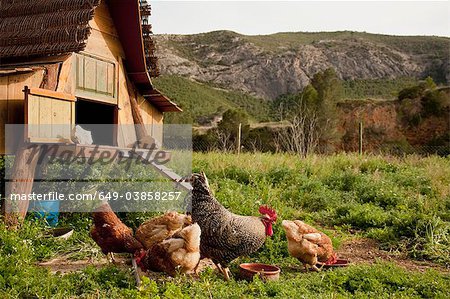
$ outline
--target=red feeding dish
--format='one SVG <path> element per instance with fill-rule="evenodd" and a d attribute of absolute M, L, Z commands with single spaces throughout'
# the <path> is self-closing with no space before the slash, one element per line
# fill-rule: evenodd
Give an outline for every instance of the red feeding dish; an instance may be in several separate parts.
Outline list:
<path fill-rule="evenodd" d="M 280 276 L 281 269 L 279 267 L 271 265 L 256 263 L 244 263 L 239 266 L 240 276 L 244 279 L 251 281 L 255 275 L 260 275 L 261 279 L 266 281 L 269 280 L 278 280 Z"/>
<path fill-rule="evenodd" d="M 319 264 L 315 265 L 319 268 L 321 267 L 325 269 L 334 268 L 342 267 L 346 267 L 351 263 L 347 260 L 343 259 L 337 259 L 336 262 L 335 262 L 331 264 L 326 264 L 322 266 L 323 265 Z"/>

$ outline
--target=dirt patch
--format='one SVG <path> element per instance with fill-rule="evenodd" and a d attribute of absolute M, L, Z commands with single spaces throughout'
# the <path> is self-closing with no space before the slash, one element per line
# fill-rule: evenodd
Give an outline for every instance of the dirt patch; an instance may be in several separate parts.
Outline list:
<path fill-rule="evenodd" d="M 64 256 L 61 256 L 47 261 L 38 263 L 37 265 L 44 267 L 48 269 L 53 273 L 59 273 L 64 274 L 72 272 L 81 271 L 88 266 L 93 266 L 97 268 L 100 268 L 111 263 L 106 257 L 99 260 L 93 260 L 89 259 L 83 260 L 71 260 Z M 115 261 L 117 261 L 113 264 L 123 269 L 131 267 L 131 258 L 125 256 L 119 255 L 115 255 Z"/>
<path fill-rule="evenodd" d="M 72 272 L 81 271 L 88 266 L 93 266 L 97 268 L 100 268 L 112 263 L 106 257 L 98 260 L 71 260 L 66 257 L 62 256 L 47 261 L 39 263 L 36 265 L 44 267 L 48 269 L 53 273 L 67 274 Z M 127 257 L 127 255 L 121 255 L 115 254 L 115 260 L 114 265 L 122 269 L 132 269 L 131 261 L 131 257 Z M 145 275 L 149 277 L 154 280 L 167 280 L 168 274 L 149 271 L 145 273 L 139 270 L 139 276 Z M 210 259 L 205 259 L 201 260 L 199 265 L 198 272 L 200 272 L 209 267 L 216 268 Z"/>
<path fill-rule="evenodd" d="M 415 271 L 424 272 L 429 269 L 432 268 L 439 271 L 449 273 L 450 269 L 446 268 L 443 266 L 427 261 L 416 261 L 409 259 L 404 255 L 385 251 L 379 249 L 379 246 L 376 241 L 369 239 L 355 239 L 343 243 L 338 250 L 336 250 L 338 256 L 341 258 L 350 260 L 354 264 L 362 264 L 360 263 L 372 264 L 378 260 L 393 262 L 394 263 L 401 267 L 411 271 Z"/>
<path fill-rule="evenodd" d="M 165 273 L 161 272 L 157 272 L 149 271 L 145 272 L 145 273 L 140 270 L 139 271 L 139 275 L 142 276 L 144 275 L 155 281 L 167 281 L 172 279 L 174 278 L 170 276 Z M 216 269 L 215 265 L 213 263 L 210 259 L 202 259 L 200 262 L 197 272 L 199 273 L 206 269 L 207 268 L 211 268 Z M 193 273 L 192 273 L 186 275 L 190 275 L 193 279 L 198 279 L 198 275 L 194 273 Z"/>
<path fill-rule="evenodd" d="M 441 272 L 450 273 L 450 269 L 434 263 L 426 261 L 418 261 L 412 260 L 401 254 L 384 251 L 379 249 L 379 245 L 376 241 L 369 239 L 355 239 L 344 242 L 336 252 L 339 258 L 345 259 L 349 260 L 352 264 L 372 264 L 378 261 L 385 261 L 392 262 L 401 267 L 411 271 L 424 272 L 429 269 L 434 269 Z M 38 265 L 48 268 L 51 272 L 64 274 L 77 271 L 81 271 L 89 265 L 100 268 L 111 263 L 106 257 L 98 260 L 79 260 L 75 261 L 63 256 L 44 262 L 38 263 Z M 119 255 L 115 254 L 115 265 L 123 269 L 131 269 L 131 258 L 126 255 Z M 145 275 L 156 281 L 169 279 L 167 274 L 148 271 Z M 210 267 L 216 269 L 211 260 L 207 259 L 203 259 L 200 263 L 198 272 L 202 271 L 206 268 Z M 145 273 L 139 271 L 141 276 Z"/>

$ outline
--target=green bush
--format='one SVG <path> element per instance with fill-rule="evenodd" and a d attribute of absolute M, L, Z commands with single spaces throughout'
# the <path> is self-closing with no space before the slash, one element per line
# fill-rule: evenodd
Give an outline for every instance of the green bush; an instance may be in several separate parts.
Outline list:
<path fill-rule="evenodd" d="M 422 97 L 425 91 L 425 86 L 421 85 L 415 85 L 417 86 L 412 86 L 404 89 L 400 91 L 398 95 L 398 99 L 401 101 L 407 99 L 414 99 Z"/>
<path fill-rule="evenodd" d="M 379 228 L 383 228 L 387 226 L 389 219 L 389 215 L 381 208 L 373 204 L 367 203 L 363 203 L 365 204 L 357 205 L 352 204 L 348 205 L 344 205 L 336 209 L 336 214 L 337 218 L 335 220 L 335 224 L 339 225 L 346 224 L 358 229 Z"/>
<path fill-rule="evenodd" d="M 445 113 L 444 107 L 449 106 L 450 100 L 448 96 L 444 92 L 437 90 L 431 90 L 427 92 L 424 95 L 421 100 L 423 108 L 423 113 L 424 117 L 433 116 L 439 116 Z"/>

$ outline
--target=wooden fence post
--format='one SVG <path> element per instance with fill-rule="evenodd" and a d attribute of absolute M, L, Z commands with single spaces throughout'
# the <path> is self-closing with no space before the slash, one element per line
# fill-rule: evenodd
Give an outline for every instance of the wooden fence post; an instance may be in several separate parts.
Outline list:
<path fill-rule="evenodd" d="M 359 123 L 359 154 L 362 155 L 363 153 L 363 123 L 361 120 Z"/>
<path fill-rule="evenodd" d="M 242 127 L 242 123 L 239 123 L 237 135 L 237 154 L 240 154 L 241 147 L 241 143 Z"/>

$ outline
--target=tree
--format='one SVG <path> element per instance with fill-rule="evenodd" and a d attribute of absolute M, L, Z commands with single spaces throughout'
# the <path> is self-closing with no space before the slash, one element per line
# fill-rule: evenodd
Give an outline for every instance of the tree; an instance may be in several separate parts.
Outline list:
<path fill-rule="evenodd" d="M 238 129 L 240 123 L 242 126 L 242 135 L 246 134 L 249 130 L 249 126 L 248 115 L 244 112 L 239 110 L 229 109 L 223 115 L 221 120 L 218 125 L 218 130 L 224 133 L 229 134 L 236 138 Z"/>
<path fill-rule="evenodd" d="M 336 105 L 337 101 L 341 99 L 343 93 L 343 89 L 342 82 L 338 76 L 333 68 L 329 68 L 321 72 L 315 74 L 311 81 L 311 85 L 315 88 L 318 93 L 318 99 L 321 104 Z"/>
<path fill-rule="evenodd" d="M 432 77 L 428 76 L 424 81 L 426 88 L 430 90 L 434 90 L 438 87 L 437 86 Z"/>
<path fill-rule="evenodd" d="M 279 103 L 279 112 L 283 120 L 288 124 L 279 130 L 275 139 L 276 147 L 288 151 L 297 153 L 304 156 L 315 151 L 318 145 L 321 132 L 319 125 L 318 111 L 320 107 L 319 102 L 319 95 L 317 91 L 312 85 L 307 85 L 301 93 L 294 95 L 287 95 L 280 98 Z"/>
<path fill-rule="evenodd" d="M 334 69 L 329 68 L 321 72 L 316 73 L 311 81 L 311 85 L 314 87 L 318 94 L 316 112 L 318 119 L 318 125 L 322 142 L 320 142 L 328 147 L 332 147 L 334 143 L 338 141 L 340 138 L 337 128 L 338 122 L 338 117 L 337 102 L 342 99 L 343 91 L 342 80 L 339 78 Z"/>
<path fill-rule="evenodd" d="M 338 117 L 337 104 L 343 94 L 343 89 L 342 82 L 333 69 L 329 68 L 321 72 L 316 73 L 312 79 L 310 84 L 305 87 L 302 92 L 294 95 L 285 95 L 278 98 L 275 102 L 276 111 L 279 116 L 280 120 L 287 122 L 288 130 L 281 130 L 279 143 L 284 143 L 287 150 L 297 152 L 303 155 L 313 152 L 318 147 L 320 140 L 322 144 L 329 145 L 340 139 L 337 129 L 337 123 Z M 291 144 L 287 145 L 289 135 Z"/>
<path fill-rule="evenodd" d="M 273 106 L 280 121 L 287 120 L 291 119 L 300 113 L 304 113 L 306 108 L 313 110 L 317 110 L 318 104 L 318 93 L 316 89 L 310 84 L 304 88 L 302 92 L 297 94 L 282 95 L 275 100 Z"/>
<path fill-rule="evenodd" d="M 299 154 L 304 157 L 311 153 L 314 153 L 319 143 L 321 131 L 318 127 L 318 118 L 315 111 L 310 109 L 305 106 L 301 106 L 298 114 L 292 117 L 288 122 L 287 126 L 280 129 L 278 134 L 275 139 L 276 147 L 291 152 Z"/>

